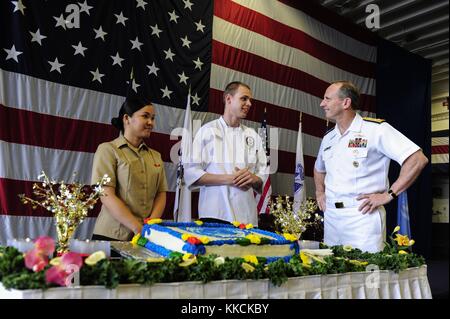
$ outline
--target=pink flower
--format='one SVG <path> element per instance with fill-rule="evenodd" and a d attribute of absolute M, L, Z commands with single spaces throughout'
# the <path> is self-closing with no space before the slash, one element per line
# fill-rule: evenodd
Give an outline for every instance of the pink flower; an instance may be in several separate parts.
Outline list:
<path fill-rule="evenodd" d="M 52 283 L 58 284 L 58 285 L 62 286 L 66 286 L 66 279 L 68 275 L 64 269 L 58 266 L 54 266 L 52 267 L 46 271 L 45 275 L 47 284 Z"/>
<path fill-rule="evenodd" d="M 38 272 L 44 269 L 45 267 L 48 263 L 48 256 L 44 254 L 39 250 L 35 248 L 26 253 L 25 256 L 25 266 L 29 269 L 33 270 L 34 272 Z"/>
<path fill-rule="evenodd" d="M 69 286 L 71 283 L 71 278 L 68 277 L 75 272 L 79 271 L 79 270 L 83 263 L 81 255 L 77 253 L 72 252 L 68 252 L 61 256 L 60 263 L 52 267 L 46 271 L 46 283 L 53 283 L 57 284 L 61 286 Z"/>
<path fill-rule="evenodd" d="M 53 253 L 55 249 L 55 243 L 53 239 L 53 238 L 46 236 L 40 236 L 42 237 L 38 237 L 35 241 L 35 249 L 36 249 L 42 252 L 42 254 L 47 255 L 47 256 L 53 254 Z"/>
<path fill-rule="evenodd" d="M 48 264 L 48 256 L 54 253 L 55 245 L 54 240 L 50 237 L 42 236 L 35 240 L 34 247 L 32 250 L 28 251 L 25 255 L 25 263 L 26 267 L 36 272 L 43 270 Z"/>

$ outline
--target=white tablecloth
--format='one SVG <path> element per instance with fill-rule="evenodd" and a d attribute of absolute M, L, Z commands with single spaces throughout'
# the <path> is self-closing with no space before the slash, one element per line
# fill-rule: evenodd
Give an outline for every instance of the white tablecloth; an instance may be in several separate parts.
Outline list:
<path fill-rule="evenodd" d="M 206 284 L 199 282 L 160 283 L 149 286 L 130 284 L 119 285 L 116 289 L 107 289 L 101 286 L 85 286 L 66 288 L 53 288 L 46 290 L 6 290 L 0 283 L 0 299 L 67 299 L 151 299 L 200 299 L 204 298 L 213 299 L 323 299 L 431 299 L 432 295 L 427 277 L 427 266 L 411 268 L 397 274 L 391 271 L 365 272 L 309 276 L 291 278 L 281 286 L 277 287 L 271 284 L 268 279 L 260 280 L 227 280 L 210 282 Z"/>

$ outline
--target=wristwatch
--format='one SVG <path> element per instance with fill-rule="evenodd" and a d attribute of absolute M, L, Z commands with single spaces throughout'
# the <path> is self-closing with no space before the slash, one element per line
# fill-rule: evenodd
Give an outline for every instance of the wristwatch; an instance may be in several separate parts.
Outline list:
<path fill-rule="evenodd" d="M 397 194 L 394 193 L 392 189 L 391 188 L 388 192 L 388 194 L 393 198 L 391 199 L 396 199 L 397 198 Z"/>

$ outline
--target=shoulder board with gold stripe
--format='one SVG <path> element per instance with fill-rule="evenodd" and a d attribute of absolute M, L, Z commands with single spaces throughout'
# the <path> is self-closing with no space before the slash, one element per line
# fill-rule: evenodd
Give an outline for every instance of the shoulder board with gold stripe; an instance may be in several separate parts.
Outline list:
<path fill-rule="evenodd" d="M 333 127 L 327 130 L 324 135 L 325 136 L 329 133 L 335 129 L 334 125 Z"/>
<path fill-rule="evenodd" d="M 366 121 L 380 124 L 384 122 L 387 122 L 383 119 L 379 119 L 367 117 L 363 117 L 363 120 Z"/>

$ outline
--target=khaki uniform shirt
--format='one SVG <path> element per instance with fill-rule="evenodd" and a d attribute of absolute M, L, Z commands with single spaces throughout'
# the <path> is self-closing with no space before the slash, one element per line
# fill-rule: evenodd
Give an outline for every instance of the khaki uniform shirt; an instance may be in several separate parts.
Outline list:
<path fill-rule="evenodd" d="M 99 145 L 94 156 L 91 183 L 96 184 L 105 173 L 112 179 L 107 185 L 115 188 L 115 193 L 128 207 L 135 216 L 141 220 L 149 217 L 152 210 L 154 200 L 158 192 L 166 192 L 168 189 L 163 162 L 160 153 L 151 149 L 143 142 L 138 148 L 131 145 L 122 135 L 110 142 L 103 143 Z M 133 237 L 133 232 L 114 218 L 103 204 L 100 213 L 96 221 L 93 233 L 121 240 L 129 240 Z"/>

